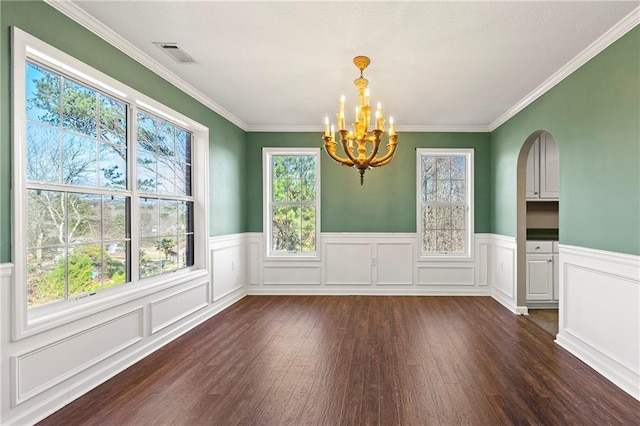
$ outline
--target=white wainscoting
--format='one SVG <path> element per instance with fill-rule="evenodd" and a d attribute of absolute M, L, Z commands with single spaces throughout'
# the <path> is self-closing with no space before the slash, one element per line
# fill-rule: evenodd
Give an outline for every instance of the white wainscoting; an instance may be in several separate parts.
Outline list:
<path fill-rule="evenodd" d="M 560 306 L 559 331 L 556 342 L 624 390 L 640 401 L 640 257 L 604 251 L 564 245 L 559 245 L 560 276 Z"/>
<path fill-rule="evenodd" d="M 12 380 L 16 390 L 12 403 L 16 405 L 52 387 L 107 358 L 116 354 L 143 339 L 143 308 L 139 307 L 131 311 L 64 338 L 25 353 L 11 357 Z"/>
<path fill-rule="evenodd" d="M 297 259 L 293 260 L 270 259 L 265 256 L 263 233 L 247 233 L 248 255 L 248 294 L 307 294 L 330 295 L 334 294 L 443 295 L 490 295 L 487 261 L 490 254 L 491 236 L 486 234 L 476 234 L 473 259 L 466 261 L 444 262 L 425 261 L 418 258 L 418 241 L 415 233 L 321 233 L 320 238 L 320 256 L 318 260 Z"/>
<path fill-rule="evenodd" d="M 212 294 L 212 301 L 216 301 L 230 294 L 243 289 L 246 283 L 247 257 L 247 240 L 245 234 L 234 234 L 226 236 L 210 238 L 209 242 L 211 255 L 211 280 L 213 289 Z"/>
<path fill-rule="evenodd" d="M 517 263 L 516 261 L 517 247 L 515 238 L 499 235 L 493 235 L 490 237 L 491 243 L 488 249 L 487 264 L 487 270 L 488 278 L 491 288 L 491 296 L 500 303 L 514 313 L 518 313 L 517 302 Z"/>
<path fill-rule="evenodd" d="M 67 404 L 236 302 L 246 295 L 247 239 L 244 234 L 210 238 L 209 254 L 212 261 L 208 274 L 198 274 L 197 278 L 164 285 L 156 291 L 139 292 L 137 296 L 123 299 L 122 303 L 99 308 L 80 319 L 12 342 L 10 333 L 11 311 L 10 293 L 14 274 L 11 264 L 0 264 L 0 413 L 0 424 L 33 424 Z"/>

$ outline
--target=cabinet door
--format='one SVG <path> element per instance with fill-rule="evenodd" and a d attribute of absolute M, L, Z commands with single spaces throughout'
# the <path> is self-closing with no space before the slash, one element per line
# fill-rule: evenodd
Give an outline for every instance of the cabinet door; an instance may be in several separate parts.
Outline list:
<path fill-rule="evenodd" d="M 527 254 L 527 278 L 526 282 L 527 290 L 527 300 L 536 301 L 551 301 L 553 297 L 553 261 L 552 254 Z"/>
<path fill-rule="evenodd" d="M 540 185 L 539 190 L 540 198 L 545 199 L 559 199 L 559 153 L 557 144 L 549 134 L 542 134 L 540 138 Z"/>
<path fill-rule="evenodd" d="M 531 147 L 528 156 L 526 170 L 526 199 L 539 199 L 539 175 L 540 171 L 539 167 L 540 147 L 539 137 Z"/>
<path fill-rule="evenodd" d="M 558 254 L 554 254 L 552 255 L 553 259 L 553 300 L 558 302 L 559 298 L 559 256 Z"/>

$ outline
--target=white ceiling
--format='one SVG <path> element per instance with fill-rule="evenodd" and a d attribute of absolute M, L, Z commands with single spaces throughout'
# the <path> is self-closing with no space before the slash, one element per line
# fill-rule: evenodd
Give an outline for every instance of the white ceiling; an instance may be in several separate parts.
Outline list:
<path fill-rule="evenodd" d="M 347 95 L 347 112 L 355 106 L 356 90 L 352 82 L 359 74 L 351 59 L 357 55 L 369 56 L 372 62 L 364 74 L 369 81 L 372 102 L 382 101 L 385 115 L 391 114 L 402 129 L 457 128 L 488 128 L 632 11 L 637 14 L 639 1 L 539 2 L 358 2 L 130 1 L 83 0 L 72 2 L 198 91 L 235 123 L 248 130 L 320 129 L 323 117 L 335 115 L 341 93 Z M 152 42 L 176 42 L 197 61 L 190 65 L 178 64 Z"/>

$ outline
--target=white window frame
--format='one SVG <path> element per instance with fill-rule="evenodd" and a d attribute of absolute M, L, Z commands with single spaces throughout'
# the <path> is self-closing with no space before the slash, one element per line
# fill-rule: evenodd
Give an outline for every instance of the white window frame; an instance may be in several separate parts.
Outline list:
<path fill-rule="evenodd" d="M 265 253 L 265 259 L 272 260 L 305 260 L 309 261 L 316 260 L 320 260 L 321 231 L 320 230 L 321 218 L 320 165 L 321 158 L 319 148 L 263 148 L 263 229 Z M 315 252 L 299 252 L 277 253 L 272 251 L 272 158 L 275 156 L 287 156 L 285 155 L 316 156 L 316 179 L 315 183 L 316 197 L 315 203 L 316 207 L 316 248 Z"/>
<path fill-rule="evenodd" d="M 12 292 L 12 340 L 18 340 L 75 321 L 93 314 L 192 280 L 208 276 L 209 262 L 209 182 L 209 132 L 208 128 L 135 90 L 16 27 L 12 27 L 12 147 L 13 151 L 12 176 L 13 201 L 12 220 L 13 231 L 12 246 L 12 257 L 14 264 L 14 276 Z M 90 297 L 71 299 L 28 309 L 26 289 L 27 271 L 26 245 L 27 239 L 26 128 L 26 60 L 43 64 L 55 71 L 111 96 L 128 105 L 128 187 L 122 194 L 131 197 L 131 281 L 96 293 Z M 143 279 L 139 279 L 138 202 L 137 185 L 133 184 L 136 174 L 135 154 L 136 150 L 136 114 L 139 108 L 148 111 L 192 132 L 192 194 L 194 201 L 194 265 L 174 272 Z"/>
<path fill-rule="evenodd" d="M 416 220 L 418 256 L 418 261 L 469 261 L 473 260 L 474 235 L 474 149 L 470 148 L 416 148 Z M 466 227 L 465 240 L 466 238 L 466 248 L 464 253 L 426 253 L 422 251 L 423 242 L 422 205 L 421 192 L 422 178 L 421 174 L 422 160 L 424 156 L 465 156 L 466 160 L 466 169 L 467 183 L 465 202 L 467 204 Z"/>

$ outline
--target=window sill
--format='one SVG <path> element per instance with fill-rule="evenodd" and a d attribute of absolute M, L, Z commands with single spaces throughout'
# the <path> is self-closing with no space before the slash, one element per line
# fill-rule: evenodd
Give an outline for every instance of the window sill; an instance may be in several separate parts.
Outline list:
<path fill-rule="evenodd" d="M 320 262 L 322 257 L 317 253 L 309 255 L 295 254 L 269 255 L 265 256 L 263 260 L 265 262 Z"/>

